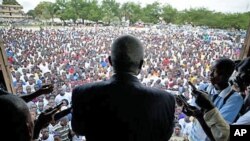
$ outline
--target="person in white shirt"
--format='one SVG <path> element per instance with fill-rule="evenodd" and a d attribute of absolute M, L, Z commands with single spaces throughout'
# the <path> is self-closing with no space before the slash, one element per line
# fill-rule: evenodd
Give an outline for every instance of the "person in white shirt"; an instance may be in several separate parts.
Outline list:
<path fill-rule="evenodd" d="M 192 121 L 189 119 L 192 117 L 187 116 L 184 118 L 179 119 L 179 124 L 180 124 L 182 129 L 182 133 L 185 135 L 188 135 L 190 130 L 191 130 L 192 126 Z"/>
<path fill-rule="evenodd" d="M 69 102 L 67 103 L 70 103 L 70 97 L 64 93 L 66 92 L 61 88 L 58 89 L 58 94 L 55 98 L 56 105 L 57 104 L 58 104 L 64 99 L 65 99 Z"/>
<path fill-rule="evenodd" d="M 67 85 L 65 95 L 68 97 L 69 101 L 69 103 L 71 103 L 72 91 L 69 85 L 68 87 Z"/>

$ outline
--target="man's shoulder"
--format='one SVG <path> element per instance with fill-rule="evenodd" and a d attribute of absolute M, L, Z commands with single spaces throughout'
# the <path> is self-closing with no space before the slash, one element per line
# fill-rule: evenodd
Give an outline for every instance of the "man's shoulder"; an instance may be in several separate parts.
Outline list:
<path fill-rule="evenodd" d="M 244 101 L 243 97 L 239 92 L 233 91 L 233 94 L 228 98 L 237 99 L 238 102 L 243 102 Z"/>
<path fill-rule="evenodd" d="M 105 81 L 99 81 L 101 82 L 87 83 L 83 85 L 80 85 L 74 88 L 72 92 L 72 100 L 75 96 L 76 97 L 78 98 L 83 96 L 86 97 L 88 95 L 95 93 L 98 91 L 101 91 L 107 84 L 107 82 Z"/>
<path fill-rule="evenodd" d="M 164 90 L 151 87 L 145 87 L 144 85 L 144 90 L 152 94 L 153 95 L 163 97 L 170 98 L 168 97 L 173 97 L 174 99 L 174 94 L 171 93 Z"/>
<path fill-rule="evenodd" d="M 106 84 L 106 82 L 105 81 L 101 81 L 99 82 L 87 83 L 83 85 L 80 85 L 76 87 L 73 89 L 73 94 L 74 92 L 75 91 L 86 91 L 94 88 L 95 89 L 99 87 L 105 86 Z"/>

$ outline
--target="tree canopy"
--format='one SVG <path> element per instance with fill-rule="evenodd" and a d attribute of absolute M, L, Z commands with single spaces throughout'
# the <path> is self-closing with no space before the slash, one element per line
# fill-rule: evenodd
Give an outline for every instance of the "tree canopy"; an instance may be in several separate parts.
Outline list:
<path fill-rule="evenodd" d="M 250 16 L 250 12 L 240 13 L 223 13 L 219 12 L 211 11 L 205 8 L 188 9 L 180 11 L 168 4 L 164 5 L 157 2 L 151 3 L 153 4 L 148 4 L 143 7 L 139 3 L 131 2 L 126 2 L 122 4 L 119 3 L 115 0 L 104 0 L 100 3 L 96 0 L 56 0 L 56 3 L 46 2 L 40 2 L 34 10 L 29 13 L 33 16 L 39 18 L 48 19 L 52 19 L 56 17 L 62 20 L 72 20 L 76 23 L 77 19 L 85 20 L 98 21 L 102 21 L 108 24 L 115 22 L 129 21 L 131 25 L 139 21 L 150 24 L 155 24 L 161 22 L 163 20 L 167 23 L 180 24 L 184 24 L 188 23 L 197 26 L 206 26 L 214 28 L 226 28 L 247 29 L 249 24 Z M 8 1 L 4 0 L 3 2 Z"/>
<path fill-rule="evenodd" d="M 4 5 L 21 5 L 15 0 L 3 0 L 2 3 Z"/>

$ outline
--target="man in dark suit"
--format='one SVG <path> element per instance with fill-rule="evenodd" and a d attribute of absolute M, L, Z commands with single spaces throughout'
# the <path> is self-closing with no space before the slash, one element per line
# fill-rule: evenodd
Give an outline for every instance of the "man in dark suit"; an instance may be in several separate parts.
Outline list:
<path fill-rule="evenodd" d="M 144 52 L 142 44 L 136 37 L 129 35 L 125 35 L 117 38 L 113 43 L 111 49 L 111 56 L 109 56 L 109 63 L 113 66 L 114 74 L 111 79 L 106 81 L 88 84 L 76 87 L 73 91 L 72 98 L 72 105 L 73 109 L 72 118 L 72 127 L 74 132 L 79 135 L 85 135 L 87 141 L 142 141 L 168 141 L 173 132 L 174 123 L 175 99 L 172 95 L 164 91 L 152 88 L 146 87 L 140 83 L 136 76 L 138 75 L 142 67 Z"/>

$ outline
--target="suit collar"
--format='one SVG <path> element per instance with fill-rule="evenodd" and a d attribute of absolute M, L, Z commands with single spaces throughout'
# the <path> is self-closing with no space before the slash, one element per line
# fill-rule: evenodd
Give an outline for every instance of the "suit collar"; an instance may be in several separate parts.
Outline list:
<path fill-rule="evenodd" d="M 140 83 L 139 79 L 134 75 L 133 75 L 129 73 L 117 73 L 115 74 L 111 77 L 111 81 L 115 81 L 126 82 L 136 82 Z"/>

